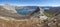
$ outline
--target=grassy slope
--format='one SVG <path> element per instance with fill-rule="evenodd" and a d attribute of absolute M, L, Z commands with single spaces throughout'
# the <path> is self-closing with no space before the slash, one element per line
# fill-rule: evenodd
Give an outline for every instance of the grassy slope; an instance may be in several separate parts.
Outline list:
<path fill-rule="evenodd" d="M 52 17 L 50 18 L 54 17 L 54 15 L 50 13 L 44 12 L 44 14 L 48 17 Z"/>

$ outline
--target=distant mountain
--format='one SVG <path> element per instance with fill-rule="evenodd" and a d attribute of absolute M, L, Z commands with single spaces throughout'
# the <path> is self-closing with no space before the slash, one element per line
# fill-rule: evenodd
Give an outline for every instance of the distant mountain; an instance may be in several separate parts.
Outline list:
<path fill-rule="evenodd" d="M 21 7 L 16 7 L 16 9 L 35 9 L 39 6 L 19 6 Z"/>

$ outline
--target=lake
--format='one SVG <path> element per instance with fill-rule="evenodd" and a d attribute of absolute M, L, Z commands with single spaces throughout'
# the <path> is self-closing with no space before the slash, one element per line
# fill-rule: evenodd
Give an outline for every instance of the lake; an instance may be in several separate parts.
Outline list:
<path fill-rule="evenodd" d="M 26 15 L 30 12 L 28 11 L 34 12 L 36 10 L 34 9 L 27 9 L 29 10 L 23 9 L 25 10 L 17 10 L 18 15 L 19 14 Z"/>

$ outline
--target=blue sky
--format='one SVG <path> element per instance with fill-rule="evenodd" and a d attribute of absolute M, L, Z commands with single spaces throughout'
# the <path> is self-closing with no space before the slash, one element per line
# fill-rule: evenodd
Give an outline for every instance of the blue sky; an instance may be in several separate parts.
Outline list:
<path fill-rule="evenodd" d="M 6 4 L 10 4 L 20 6 L 60 6 L 60 0 L 0 0 L 0 5 Z"/>

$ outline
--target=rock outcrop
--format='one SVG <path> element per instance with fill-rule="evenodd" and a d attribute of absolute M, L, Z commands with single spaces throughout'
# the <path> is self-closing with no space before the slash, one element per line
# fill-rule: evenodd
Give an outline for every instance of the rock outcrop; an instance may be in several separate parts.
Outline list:
<path fill-rule="evenodd" d="M 15 6 L 12 6 L 8 4 L 6 4 L 2 7 L 5 9 L 13 13 L 17 13 L 16 9 L 15 11 Z"/>

